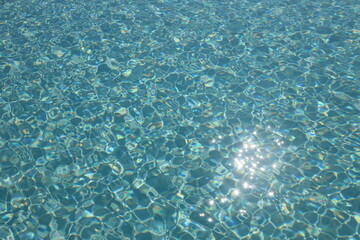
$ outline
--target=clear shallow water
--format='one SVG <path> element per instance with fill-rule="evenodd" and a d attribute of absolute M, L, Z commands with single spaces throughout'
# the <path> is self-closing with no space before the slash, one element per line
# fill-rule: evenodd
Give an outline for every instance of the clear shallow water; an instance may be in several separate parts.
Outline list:
<path fill-rule="evenodd" d="M 0 2 L 0 116 L 0 239 L 280 239 L 359 239 L 360 208 L 359 116 L 360 31 L 359 20 L 360 7 L 358 1 L 83 1 L 5 1 Z"/>

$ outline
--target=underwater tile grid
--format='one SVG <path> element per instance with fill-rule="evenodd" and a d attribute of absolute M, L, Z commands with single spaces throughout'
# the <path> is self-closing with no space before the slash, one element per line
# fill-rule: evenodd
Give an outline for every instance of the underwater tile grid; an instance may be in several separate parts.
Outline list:
<path fill-rule="evenodd" d="M 355 0 L 130 0 L 0 0 L 0 239 L 13 240 L 72 240 L 79 239 L 102 240 L 259 240 L 263 239 L 292 240 L 360 240 L 360 2 Z"/>

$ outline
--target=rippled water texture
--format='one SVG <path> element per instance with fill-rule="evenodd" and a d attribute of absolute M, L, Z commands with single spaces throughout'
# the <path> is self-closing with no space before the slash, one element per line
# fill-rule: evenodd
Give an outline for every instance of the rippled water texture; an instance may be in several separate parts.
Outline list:
<path fill-rule="evenodd" d="M 359 87 L 360 65 L 360 6 L 357 0 L 322 1 L 318 0 L 247 0 L 104 0 L 77 1 L 73 0 L 0 0 L 0 239 L 9 239 L 172 240 L 234 240 L 238 239 L 359 240 L 360 206 L 360 141 L 359 137 L 360 95 Z"/>

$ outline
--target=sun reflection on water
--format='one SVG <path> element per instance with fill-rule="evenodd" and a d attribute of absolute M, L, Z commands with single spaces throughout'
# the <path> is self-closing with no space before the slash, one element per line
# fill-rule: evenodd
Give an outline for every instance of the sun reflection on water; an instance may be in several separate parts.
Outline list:
<path fill-rule="evenodd" d="M 265 203 L 272 204 L 276 199 L 278 190 L 272 182 L 276 180 L 276 176 L 279 174 L 281 166 L 281 157 L 283 153 L 285 143 L 281 134 L 278 133 L 269 126 L 268 127 L 251 132 L 244 136 L 244 133 L 237 138 L 236 147 L 232 147 L 232 155 L 228 157 L 230 160 L 227 164 L 229 172 L 222 177 L 223 181 L 230 178 L 236 185 L 231 187 L 226 191 L 220 192 L 211 198 L 204 200 L 210 208 L 205 212 L 199 214 L 204 220 L 210 223 L 223 220 L 229 225 L 239 220 L 228 220 L 228 218 L 232 218 L 238 214 L 238 219 L 243 220 L 249 216 L 249 212 L 258 205 L 261 206 Z M 226 137 L 223 135 L 216 135 L 211 142 L 215 149 L 221 149 L 221 140 Z M 223 209 L 220 215 L 217 216 L 219 209 Z M 213 212 L 214 216 L 209 217 Z M 224 209 L 231 209 L 231 211 L 227 210 Z"/>

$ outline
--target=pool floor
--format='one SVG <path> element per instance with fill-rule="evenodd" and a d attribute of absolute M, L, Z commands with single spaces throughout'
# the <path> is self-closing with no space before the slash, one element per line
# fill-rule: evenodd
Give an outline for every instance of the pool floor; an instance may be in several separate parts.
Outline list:
<path fill-rule="evenodd" d="M 0 239 L 13 240 L 67 239 L 114 240 L 259 240 L 263 239 L 294 240 L 360 240 L 360 3 L 355 0 L 314 1 L 270 0 L 100 0 L 79 1 L 1 0 L 0 8 Z"/>

